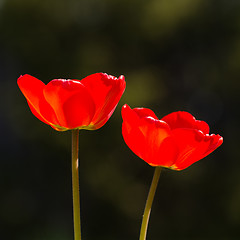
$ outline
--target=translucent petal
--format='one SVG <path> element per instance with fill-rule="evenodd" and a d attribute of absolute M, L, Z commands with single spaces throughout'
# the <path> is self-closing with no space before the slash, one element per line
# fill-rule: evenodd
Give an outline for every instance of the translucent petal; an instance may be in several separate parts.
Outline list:
<path fill-rule="evenodd" d="M 203 121 L 196 120 L 190 113 L 182 111 L 177 111 L 179 112 L 174 112 L 169 114 L 162 118 L 163 122 L 164 120 L 169 125 L 171 129 L 181 128 L 185 128 L 196 129 L 201 131 L 205 134 L 208 134 L 209 132 L 209 127 L 207 123 Z"/>
<path fill-rule="evenodd" d="M 90 125 L 94 125 L 94 128 L 97 129 L 104 125 L 111 116 L 115 109 L 125 89 L 126 84 L 123 75 L 118 78 L 112 76 L 104 73 L 97 73 L 89 76 L 81 80 L 81 82 L 88 90 L 91 95 L 96 107 L 96 111 Z"/>
<path fill-rule="evenodd" d="M 95 105 L 93 101 L 91 96 L 87 90 L 84 85 L 82 85 L 79 81 L 71 80 L 55 79 L 57 80 L 53 80 L 47 84 L 43 91 L 44 96 L 46 100 L 51 106 L 54 110 L 60 126 L 69 129 L 78 128 L 89 125 L 95 113 Z"/>

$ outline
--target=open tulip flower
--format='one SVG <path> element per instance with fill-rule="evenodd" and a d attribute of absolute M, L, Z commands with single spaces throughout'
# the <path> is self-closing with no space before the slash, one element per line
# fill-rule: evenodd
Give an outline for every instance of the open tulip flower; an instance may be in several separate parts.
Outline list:
<path fill-rule="evenodd" d="M 54 128 L 55 130 L 60 131 L 72 130 L 72 179 L 73 201 L 74 240 L 81 240 L 80 202 L 79 189 L 79 156 L 79 130 L 82 129 L 93 130 L 98 129 L 104 125 L 112 115 L 125 89 L 126 83 L 123 75 L 118 78 L 104 73 L 95 73 L 81 80 L 59 79 L 55 79 L 51 81 L 46 85 L 38 79 L 30 75 L 26 74 L 19 77 L 17 82 L 20 89 L 25 97 L 32 112 L 38 119 Z"/>
<path fill-rule="evenodd" d="M 209 127 L 207 123 L 203 121 L 196 120 L 190 113 L 182 111 L 174 112 L 164 117 L 160 120 L 158 119 L 152 110 L 144 108 L 137 108 L 131 109 L 128 105 L 124 105 L 122 109 L 122 116 L 123 120 L 122 129 L 123 138 L 130 149 L 138 156 L 152 166 L 160 166 L 170 168 L 176 170 L 182 170 L 188 167 L 192 164 L 208 155 L 222 144 L 223 138 L 219 135 L 209 134 Z"/>
<path fill-rule="evenodd" d="M 203 121 L 196 120 L 190 113 L 182 111 L 174 112 L 166 116 L 159 120 L 152 110 L 145 108 L 137 108 L 131 109 L 126 103 L 122 108 L 122 119 L 123 117 L 122 130 L 123 138 L 130 149 L 138 156 L 150 165 L 155 167 L 153 178 L 150 188 L 146 203 L 141 226 L 140 236 L 139 240 L 146 240 L 147 231 L 151 208 L 158 183 L 162 167 L 170 168 L 176 170 L 182 170 L 188 167 L 192 164 L 208 155 L 223 143 L 223 138 L 219 135 L 209 134 L 209 125 Z"/>
<path fill-rule="evenodd" d="M 57 79 L 52 80 L 46 85 L 38 79 L 32 76 L 27 74 L 20 76 L 17 82 L 20 89 L 26 98 L 29 106 L 32 112 L 38 119 L 54 128 L 55 130 L 62 131 L 73 129 L 81 129 L 94 130 L 103 126 L 111 116 L 117 105 L 125 89 L 125 85 L 124 75 L 117 78 L 104 73 L 95 73 L 81 80 Z"/>

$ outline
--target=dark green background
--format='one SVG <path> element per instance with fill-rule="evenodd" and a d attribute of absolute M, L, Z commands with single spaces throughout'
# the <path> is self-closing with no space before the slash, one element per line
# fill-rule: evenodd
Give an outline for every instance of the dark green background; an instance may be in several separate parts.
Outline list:
<path fill-rule="evenodd" d="M 180 172 L 164 170 L 162 174 L 152 210 L 148 235 L 148 240 L 234 240 L 240 238 L 240 175 L 239 132 L 240 48 L 240 1 L 234 0 L 79 0 L 0 0 L 0 149 L 1 153 L 0 170 L 0 239 L 9 240 L 73 240 L 71 181 L 71 132 L 58 132 L 41 122 L 32 115 L 23 96 L 17 86 L 16 81 L 21 74 L 28 73 L 40 79 L 46 83 L 55 78 L 72 78 L 79 79 L 96 72 L 106 72 L 114 76 L 125 75 L 127 86 L 125 93 L 112 117 L 105 126 L 97 131 L 80 131 L 80 173 L 81 207 L 83 240 L 129 240 L 138 239 L 140 224 L 146 197 L 154 169 L 132 153 L 125 144 L 121 135 L 121 107 L 126 102 L 132 107 L 147 107 L 152 109 L 159 118 L 171 112 L 179 110 L 189 111 L 198 119 L 204 120 L 209 123 L 212 133 L 218 133 L 224 137 L 224 144 L 207 158 Z"/>

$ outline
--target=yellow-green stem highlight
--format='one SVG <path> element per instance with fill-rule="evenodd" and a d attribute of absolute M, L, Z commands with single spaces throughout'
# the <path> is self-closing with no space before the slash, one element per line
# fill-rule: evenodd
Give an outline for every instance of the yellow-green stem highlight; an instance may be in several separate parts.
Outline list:
<path fill-rule="evenodd" d="M 80 206 L 79 187 L 79 172 L 78 174 L 79 168 L 79 161 L 78 157 L 79 147 L 79 130 L 72 130 L 72 181 L 73 201 L 73 210 L 74 230 L 74 240 L 81 240 L 81 233 L 80 214 Z"/>
<path fill-rule="evenodd" d="M 139 240 L 146 240 L 146 236 L 147 232 L 148 224 L 151 211 L 151 209 L 154 197 L 158 183 L 162 168 L 163 167 L 156 167 L 155 170 L 154 174 L 150 188 L 147 199 L 143 216 Z"/>

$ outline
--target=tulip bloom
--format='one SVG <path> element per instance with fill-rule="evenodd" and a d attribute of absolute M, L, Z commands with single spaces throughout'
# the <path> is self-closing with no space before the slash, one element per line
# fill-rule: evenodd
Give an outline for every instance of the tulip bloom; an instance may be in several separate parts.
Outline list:
<path fill-rule="evenodd" d="M 181 111 L 171 113 L 160 120 L 158 119 L 152 110 L 144 108 L 137 108 L 131 109 L 128 105 L 124 105 L 122 109 L 122 116 L 123 120 L 122 129 L 123 138 L 130 149 L 138 156 L 152 166 L 160 166 L 170 168 L 176 170 L 182 170 L 188 167 L 192 164 L 208 155 L 222 144 L 223 138 L 219 135 L 209 134 L 209 127 L 207 123 L 203 121 L 196 120 L 190 113 Z"/>
<path fill-rule="evenodd" d="M 104 73 L 95 73 L 81 80 L 57 79 L 52 80 L 46 85 L 41 81 L 34 77 L 27 74 L 19 77 L 17 82 L 20 89 L 25 97 L 32 112 L 38 119 L 54 128 L 55 130 L 62 131 L 73 129 L 81 129 L 94 130 L 103 126 L 111 116 L 115 109 L 125 89 L 126 84 L 123 75 L 118 78 Z"/>

